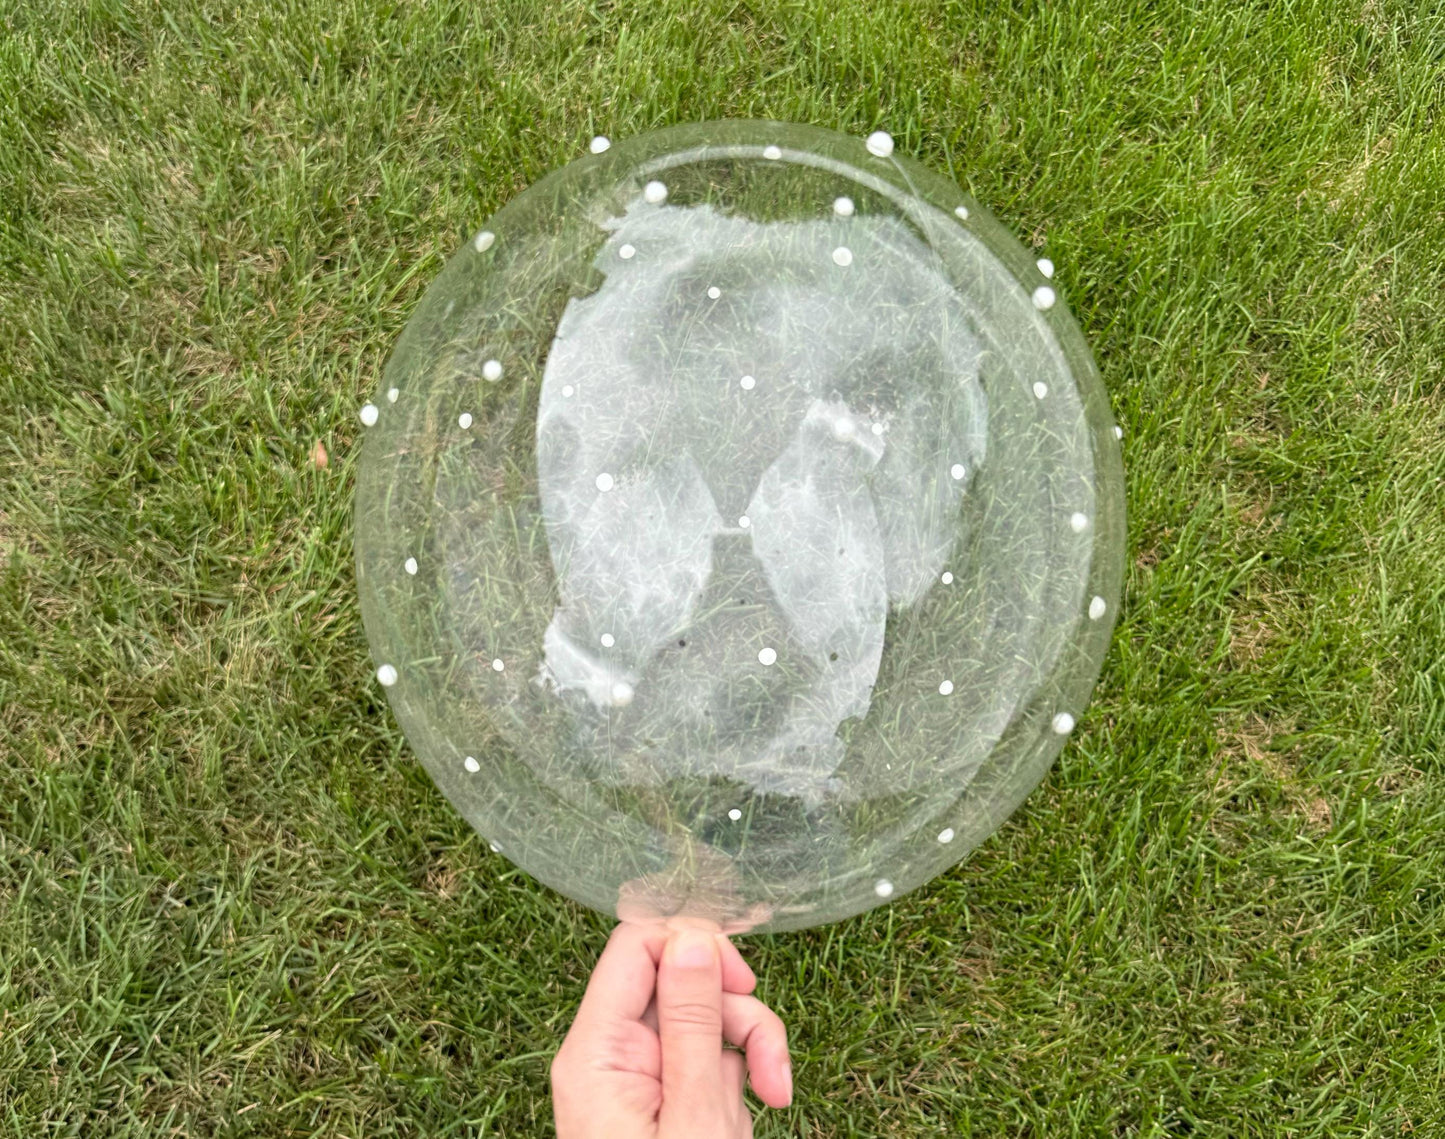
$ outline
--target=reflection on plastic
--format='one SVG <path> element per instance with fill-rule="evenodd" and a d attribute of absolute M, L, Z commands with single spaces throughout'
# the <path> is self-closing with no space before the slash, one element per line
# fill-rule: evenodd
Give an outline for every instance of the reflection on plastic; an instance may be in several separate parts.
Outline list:
<path fill-rule="evenodd" d="M 630 704 L 653 737 L 683 739 L 703 711 L 726 717 L 733 685 L 754 684 L 777 708 L 732 728 L 725 775 L 817 805 L 844 752 L 836 731 L 845 719 L 865 717 L 881 658 L 888 604 L 910 605 L 934 582 L 952 546 L 965 481 L 946 476 L 949 467 L 975 469 L 984 457 L 987 403 L 977 378 L 978 345 L 935 256 L 895 218 L 858 217 L 845 222 L 751 222 L 701 206 L 637 209 L 618 222 L 595 262 L 607 279 L 595 293 L 567 305 L 544 375 L 537 425 L 539 488 L 562 601 L 546 633 L 543 675 L 561 694 L 579 690 L 599 712 Z M 754 584 L 750 602 L 698 616 L 719 541 L 728 543 L 739 578 Z M 827 257 L 842 229 L 873 275 L 867 289 L 840 285 Z M 727 311 L 688 321 L 676 317 L 724 267 L 729 279 Z M 715 691 L 680 682 L 664 651 L 686 637 Z M 698 752 L 672 749 L 661 760 L 681 767 Z M 776 323 L 779 312 L 810 335 L 789 337 Z M 726 364 L 734 359 L 749 372 L 735 385 Z M 759 654 L 784 666 L 764 674 Z M 766 645 L 769 630 L 780 630 L 780 647 Z M 646 253 L 619 261 L 624 245 Z"/>

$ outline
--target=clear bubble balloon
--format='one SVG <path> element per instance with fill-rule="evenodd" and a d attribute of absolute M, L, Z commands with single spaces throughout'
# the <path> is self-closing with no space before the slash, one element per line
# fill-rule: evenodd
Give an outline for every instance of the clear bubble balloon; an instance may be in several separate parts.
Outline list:
<path fill-rule="evenodd" d="M 356 499 L 358 584 L 378 676 L 415 752 L 455 807 L 507 858 L 564 894 L 611 914 L 703 917 L 735 930 L 801 928 L 856 913 L 912 890 L 955 863 L 996 828 L 1040 779 L 1079 720 L 1106 650 L 1120 593 L 1124 522 L 1119 441 L 1089 350 L 1065 310 L 1066 263 L 1054 279 L 983 208 L 875 133 L 863 139 L 782 123 L 723 122 L 681 127 L 598 146 L 519 195 L 467 240 L 421 301 L 370 404 Z"/>

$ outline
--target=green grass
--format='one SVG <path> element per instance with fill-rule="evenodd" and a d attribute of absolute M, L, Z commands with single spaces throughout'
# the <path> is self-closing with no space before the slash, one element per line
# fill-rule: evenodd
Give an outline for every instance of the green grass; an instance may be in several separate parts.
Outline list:
<path fill-rule="evenodd" d="M 1429 1136 L 1445 1134 L 1445 19 L 1432 4 L 1032 2 L 548 4 L 96 2 L 0 1 L 0 1133 L 18 1136 L 521 1136 L 550 1130 L 545 1075 L 607 924 L 543 891 L 473 837 L 412 760 L 371 679 L 351 579 L 350 497 L 360 404 L 425 286 L 466 233 L 528 182 L 583 151 L 587 137 L 712 116 L 780 117 L 858 132 L 886 124 L 903 150 L 947 171 L 1056 264 L 1126 429 L 1132 560 L 1121 624 L 1096 699 L 1057 768 L 1009 824 L 953 873 L 890 906 L 838 926 L 745 944 L 796 1045 L 798 1104 L 760 1126 L 762 1136 Z"/>

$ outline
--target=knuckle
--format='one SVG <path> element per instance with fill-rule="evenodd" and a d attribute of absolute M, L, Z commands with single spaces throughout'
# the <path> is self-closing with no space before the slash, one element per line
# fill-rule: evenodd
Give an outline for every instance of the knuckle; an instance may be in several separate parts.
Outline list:
<path fill-rule="evenodd" d="M 606 1045 L 609 1064 L 614 1070 L 636 1074 L 655 1075 L 657 1066 L 657 1040 L 649 1031 L 619 1031 L 609 1035 Z"/>
<path fill-rule="evenodd" d="M 550 1081 L 555 1086 L 569 1082 L 575 1070 L 575 1063 L 572 1057 L 572 1053 L 565 1043 L 554 1056 L 550 1066 Z"/>
<path fill-rule="evenodd" d="M 705 1000 L 681 998 L 659 1008 L 660 1021 L 672 1031 L 696 1034 L 708 1033 L 721 1035 L 721 1015 L 716 1005 Z"/>

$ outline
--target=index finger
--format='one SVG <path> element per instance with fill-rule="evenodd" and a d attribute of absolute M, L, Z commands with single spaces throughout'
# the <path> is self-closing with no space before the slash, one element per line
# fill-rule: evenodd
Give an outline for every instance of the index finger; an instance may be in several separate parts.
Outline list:
<path fill-rule="evenodd" d="M 665 933 L 630 923 L 621 923 L 613 930 L 590 978 L 572 1030 L 589 1031 L 592 1027 L 622 1021 L 640 1021 L 656 989 L 657 968 Z M 657 943 L 655 950 L 650 943 L 654 939 Z"/>

